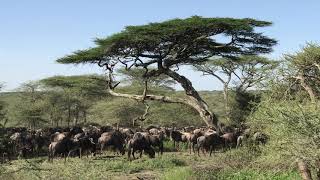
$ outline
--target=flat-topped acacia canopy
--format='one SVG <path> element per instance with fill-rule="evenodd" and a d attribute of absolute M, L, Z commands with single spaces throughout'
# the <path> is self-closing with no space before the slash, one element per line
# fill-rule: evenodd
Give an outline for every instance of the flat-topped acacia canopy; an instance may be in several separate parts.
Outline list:
<path fill-rule="evenodd" d="M 196 16 L 184 19 L 175 19 L 162 22 L 138 26 L 127 26 L 123 31 L 105 38 L 94 40 L 97 46 L 86 50 L 77 51 L 70 55 L 64 57 L 57 60 L 57 62 L 67 64 L 96 63 L 100 66 L 105 66 L 111 73 L 116 64 L 124 65 L 128 69 L 136 67 L 143 67 L 146 71 L 143 77 L 150 77 L 164 74 L 176 81 L 183 87 L 188 98 L 182 102 L 191 106 L 196 109 L 207 124 L 217 125 L 217 118 L 208 109 L 207 105 L 201 98 L 188 79 L 171 69 L 181 65 L 189 64 L 190 65 L 209 60 L 214 56 L 218 56 L 235 58 L 240 55 L 248 55 L 271 52 L 273 47 L 276 43 L 275 39 L 268 38 L 261 33 L 255 32 L 255 27 L 262 27 L 271 26 L 270 22 L 256 20 L 247 18 L 243 19 L 223 18 L 207 18 Z M 218 42 L 221 35 L 230 42 Z M 144 95 L 143 99 L 156 99 L 151 97 L 151 95 L 146 96 Z M 151 66 L 152 70 L 148 71 Z"/>
<path fill-rule="evenodd" d="M 97 63 L 101 61 L 112 59 L 128 60 L 130 58 L 144 57 L 143 62 L 151 64 L 150 59 L 162 59 L 166 62 L 167 68 L 177 63 L 192 63 L 211 56 L 235 56 L 241 54 L 245 54 L 268 53 L 272 51 L 271 47 L 276 44 L 275 40 L 254 31 L 254 27 L 263 27 L 271 25 L 271 22 L 259 21 L 252 19 L 216 18 L 203 18 L 198 16 L 194 16 L 186 19 L 175 19 L 159 23 L 151 23 L 146 25 L 136 26 L 128 26 L 122 31 L 106 38 L 96 39 L 95 42 L 97 46 L 86 50 L 78 51 L 71 55 L 58 59 L 57 62 L 62 63 L 72 63 L 76 64 L 81 63 Z M 221 43 L 214 39 L 216 35 L 222 35 L 230 38 L 230 43 Z"/>

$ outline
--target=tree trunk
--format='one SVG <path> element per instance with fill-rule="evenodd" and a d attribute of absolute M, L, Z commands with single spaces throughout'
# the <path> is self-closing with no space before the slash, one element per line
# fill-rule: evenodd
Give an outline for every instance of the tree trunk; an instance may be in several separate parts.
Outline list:
<path fill-rule="evenodd" d="M 319 157 L 316 161 L 315 166 L 316 164 L 316 176 L 318 180 L 320 180 L 320 161 Z"/>
<path fill-rule="evenodd" d="M 166 76 L 167 75 L 179 83 L 184 89 L 185 93 L 188 97 L 186 101 L 187 104 L 195 109 L 206 124 L 208 126 L 213 126 L 217 129 L 216 130 L 220 132 L 220 129 L 218 125 L 218 120 L 216 116 L 211 112 L 210 111 L 206 102 L 201 98 L 199 94 L 194 88 L 192 85 L 191 81 L 185 77 L 169 69 L 165 71 Z"/>
<path fill-rule="evenodd" d="M 223 92 L 224 98 L 224 102 L 226 117 L 228 119 L 230 119 L 230 113 L 229 104 L 228 89 L 228 84 L 225 83 L 224 86 Z"/>
<path fill-rule="evenodd" d="M 309 95 L 311 102 L 314 103 L 315 101 L 315 94 L 313 90 L 305 81 L 305 77 L 301 74 L 300 75 L 299 73 L 298 78 L 300 81 L 301 86 L 306 90 Z"/>
<path fill-rule="evenodd" d="M 181 84 L 181 85 L 184 89 L 187 96 L 187 98 L 181 98 L 171 97 L 159 95 L 151 95 L 149 94 L 137 95 L 121 93 L 118 93 L 112 90 L 120 83 L 115 84 L 117 85 L 112 85 L 113 81 L 111 73 L 109 73 L 107 77 L 108 85 L 108 92 L 112 95 L 118 97 L 120 97 L 132 99 L 140 101 L 148 100 L 152 100 L 164 102 L 169 103 L 175 103 L 184 104 L 189 106 L 196 110 L 207 126 L 213 126 L 217 131 L 219 134 L 221 131 L 220 127 L 218 124 L 218 120 L 215 114 L 211 113 L 208 108 L 208 106 L 205 101 L 201 98 L 197 91 L 193 88 L 192 84 L 186 77 L 182 76 L 175 72 L 169 69 L 164 70 L 166 71 L 161 71 L 176 81 Z"/>
<path fill-rule="evenodd" d="M 311 172 L 310 171 L 307 165 L 302 159 L 298 159 L 298 168 L 300 172 L 300 174 L 303 180 L 312 180 Z"/>
<path fill-rule="evenodd" d="M 74 120 L 73 125 L 76 126 L 77 126 L 79 117 L 79 109 L 77 106 L 74 111 Z"/>
<path fill-rule="evenodd" d="M 84 117 L 84 123 L 87 123 L 87 113 L 85 109 L 83 112 L 83 117 L 84 115 L 83 119 Z"/>
<path fill-rule="evenodd" d="M 68 106 L 68 113 L 67 122 L 67 126 L 70 127 L 71 115 L 71 108 L 69 104 Z"/>

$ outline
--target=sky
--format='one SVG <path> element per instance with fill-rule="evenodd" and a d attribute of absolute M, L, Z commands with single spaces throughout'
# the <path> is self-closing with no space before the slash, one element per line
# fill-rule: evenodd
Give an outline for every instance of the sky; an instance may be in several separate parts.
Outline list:
<path fill-rule="evenodd" d="M 69 75 L 99 73 L 104 72 L 95 65 L 64 65 L 56 63 L 56 59 L 71 53 L 76 50 L 94 47 L 92 40 L 98 37 L 104 37 L 120 31 L 127 25 L 140 25 L 152 22 L 158 22 L 174 18 L 185 18 L 195 15 L 209 17 L 255 18 L 260 20 L 273 21 L 273 26 L 262 29 L 264 34 L 278 40 L 278 45 L 274 47 L 274 52 L 267 56 L 278 59 L 285 53 L 293 53 L 297 51 L 307 42 L 320 42 L 320 10 L 320 0 L 307 0 L 303 1 L 293 0 L 271 0 L 265 1 L 259 0 L 157 0 L 87 0 L 57 0 L 53 1 L 45 0 L 0 0 L 0 82 L 5 82 L 5 91 L 15 90 L 22 83 L 32 80 L 37 80 L 55 75 Z M 205 77 L 188 69 L 182 69 L 181 73 L 191 79 L 196 89 L 201 90 L 218 90 L 222 88 L 221 84 L 212 77 Z"/>

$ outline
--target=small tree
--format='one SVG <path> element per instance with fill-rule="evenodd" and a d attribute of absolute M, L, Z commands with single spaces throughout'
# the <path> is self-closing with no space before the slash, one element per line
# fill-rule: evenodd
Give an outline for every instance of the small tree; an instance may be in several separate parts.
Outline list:
<path fill-rule="evenodd" d="M 29 82 L 21 85 L 19 89 L 20 92 L 19 97 L 19 101 L 15 105 L 13 110 L 19 120 L 18 124 L 19 123 L 25 124 L 29 126 L 29 128 L 33 129 L 38 126 L 42 123 L 46 122 L 44 118 L 44 103 L 42 95 L 42 92 L 40 91 L 40 87 L 39 83 L 35 82 Z"/>
<path fill-rule="evenodd" d="M 60 100 L 58 100 L 57 94 L 49 94 L 51 102 L 49 102 L 53 111 L 51 113 L 55 114 L 55 111 L 60 108 L 57 107 L 58 103 L 64 107 L 59 109 L 66 109 L 67 113 L 67 123 L 69 127 L 73 117 L 73 123 L 74 125 L 78 124 L 80 118 L 82 118 L 84 123 L 86 123 L 88 110 L 92 105 L 94 101 L 106 95 L 105 81 L 104 77 L 97 75 L 82 75 L 80 76 L 56 76 L 43 79 L 40 82 L 47 87 L 53 88 L 53 92 L 62 92 L 61 95 Z M 61 103 L 58 101 L 64 101 Z"/>
<path fill-rule="evenodd" d="M 276 41 L 254 31 L 255 27 L 265 27 L 271 25 L 271 22 L 259 21 L 252 19 L 212 18 L 206 18 L 194 16 L 186 19 L 175 19 L 159 23 L 152 23 L 140 26 L 128 26 L 122 31 L 106 38 L 96 40 L 97 47 L 75 52 L 74 54 L 58 59 L 57 62 L 67 64 L 93 63 L 105 68 L 108 73 L 108 92 L 114 96 L 129 98 L 142 101 L 147 100 L 155 100 L 170 103 L 178 103 L 185 104 L 195 109 L 207 125 L 212 125 L 217 128 L 218 120 L 215 114 L 210 111 L 206 102 L 200 96 L 193 86 L 190 80 L 178 73 L 177 69 L 182 65 L 191 65 L 210 60 L 213 56 L 234 57 L 243 54 L 269 53 Z M 144 78 L 151 78 L 161 75 L 165 75 L 171 78 L 182 86 L 186 94 L 186 98 L 177 98 L 166 96 L 155 95 L 147 93 L 147 82 L 143 95 L 136 95 L 119 93 L 114 91 L 119 82 L 115 82 L 113 72 L 120 64 L 128 70 L 135 68 L 143 68 L 145 71 L 143 75 Z M 224 35 L 230 42 L 220 42 L 216 39 L 218 35 Z"/>
<path fill-rule="evenodd" d="M 248 88 L 253 87 L 260 83 L 265 79 L 268 78 L 268 74 L 276 67 L 277 63 L 268 59 L 264 57 L 250 55 L 244 55 L 246 56 L 241 56 L 236 59 L 226 58 L 221 58 L 206 62 L 195 66 L 196 70 L 203 72 L 203 75 L 210 75 L 214 77 L 220 81 L 223 85 L 224 104 L 226 116 L 229 120 L 230 116 L 229 95 L 228 91 L 231 87 L 230 82 L 233 80 L 236 87 L 236 95 L 244 94 Z"/>

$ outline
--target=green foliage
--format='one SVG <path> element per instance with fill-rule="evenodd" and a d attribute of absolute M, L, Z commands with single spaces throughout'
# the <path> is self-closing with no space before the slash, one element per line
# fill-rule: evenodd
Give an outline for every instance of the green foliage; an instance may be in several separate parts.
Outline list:
<path fill-rule="evenodd" d="M 287 157 L 289 159 L 303 158 L 312 164 L 320 157 L 320 150 L 319 152 L 320 140 L 319 132 L 320 124 L 320 115 L 316 104 L 304 103 L 292 100 L 287 101 L 267 99 L 262 102 L 257 110 L 251 118 L 252 126 L 267 133 L 270 138 L 270 142 L 267 147 L 267 152 L 275 151 L 281 155 L 279 158 Z"/>
<path fill-rule="evenodd" d="M 289 82 L 289 89 L 295 93 L 300 91 L 302 89 L 308 93 L 312 101 L 313 101 L 319 97 L 320 93 L 319 84 L 320 86 L 320 45 L 313 43 L 307 43 L 307 45 L 298 52 L 294 54 L 288 54 L 284 56 L 283 61 L 282 75 L 285 81 Z"/>
<path fill-rule="evenodd" d="M 262 27 L 271 26 L 270 22 L 254 20 L 255 19 L 211 18 L 205 18 L 197 16 L 184 19 L 175 19 L 166 21 L 159 23 L 151 23 L 146 25 L 136 26 L 128 26 L 122 31 L 118 33 L 102 39 L 98 39 L 95 41 L 98 46 L 94 48 L 82 51 L 78 51 L 73 54 L 57 60 L 60 63 L 96 63 L 100 61 L 107 61 L 108 57 L 121 57 L 126 54 L 126 59 L 131 56 L 135 58 L 135 56 L 148 51 L 152 54 L 158 54 L 160 47 L 160 52 L 166 52 L 172 48 L 170 44 L 175 44 L 179 49 L 184 47 L 189 42 L 193 42 L 193 46 L 189 46 L 184 51 L 191 52 L 193 56 L 202 55 L 206 56 L 208 52 L 212 55 L 224 53 L 227 55 L 237 54 L 263 53 L 267 53 L 271 51 L 270 47 L 274 45 L 276 41 L 265 36 L 260 33 L 253 32 L 255 27 Z M 217 41 L 211 37 L 218 34 L 221 34 L 227 37 L 232 37 L 235 43 L 229 47 L 215 48 L 224 43 L 215 42 Z M 189 57 L 180 62 L 189 61 Z M 195 49 L 196 47 L 202 47 L 196 50 Z"/>
<path fill-rule="evenodd" d="M 148 78 L 144 77 L 146 71 L 144 70 L 146 69 L 138 68 L 133 69 L 129 70 L 124 69 L 126 68 L 120 68 L 122 69 L 118 69 L 117 73 L 121 75 L 125 82 L 129 83 L 130 85 L 139 86 L 141 90 L 144 85 L 144 81 L 147 80 L 148 84 L 148 87 L 155 88 L 153 87 L 160 89 L 158 88 L 162 88 L 165 90 L 175 90 L 171 87 L 177 83 L 169 77 L 163 74 L 155 77 L 152 77 Z"/>
<path fill-rule="evenodd" d="M 230 114 L 230 118 L 231 124 L 233 124 L 237 126 L 239 126 L 243 123 L 245 123 L 246 119 L 252 112 L 255 108 L 255 107 L 260 101 L 260 94 L 256 91 L 243 91 L 239 89 L 237 89 L 231 92 L 230 110 L 231 108 Z"/>
<path fill-rule="evenodd" d="M 72 119 L 74 120 L 73 124 L 78 124 L 82 120 L 85 124 L 87 120 L 87 115 L 89 108 L 93 105 L 95 100 L 99 100 L 107 95 L 107 92 L 105 86 L 106 82 L 104 77 L 99 75 L 80 75 L 78 76 L 55 76 L 44 79 L 40 81 L 44 86 L 48 88 L 47 99 L 46 97 L 47 102 L 48 116 L 52 125 L 56 124 L 57 125 L 61 122 L 67 122 L 68 127 L 70 124 Z"/>
<path fill-rule="evenodd" d="M 22 85 L 19 89 L 21 92 L 18 97 L 17 102 L 16 100 L 14 104 L 12 104 L 10 109 L 11 118 L 17 119 L 18 120 L 16 125 L 20 125 L 27 126 L 33 129 L 37 127 L 41 127 L 46 121 L 44 118 L 44 111 L 45 113 L 44 105 L 45 103 L 43 98 L 43 94 L 40 90 L 40 85 L 36 82 L 29 82 L 22 84 Z"/>
<path fill-rule="evenodd" d="M 133 100 L 122 98 L 115 98 L 113 99 L 108 101 L 104 100 L 98 102 L 89 110 L 90 116 L 88 117 L 88 121 L 92 122 L 96 122 L 102 124 L 112 124 L 119 123 L 120 126 L 132 126 L 133 122 L 133 119 L 137 117 L 142 115 L 144 112 L 144 105 Z"/>
<path fill-rule="evenodd" d="M 67 89 L 73 93 L 82 95 L 83 96 L 88 96 L 93 97 L 98 96 L 102 96 L 106 95 L 106 81 L 104 77 L 100 75 L 81 75 L 77 76 L 55 76 L 47 78 L 40 80 L 40 84 L 41 83 L 47 87 L 66 89 Z"/>
<path fill-rule="evenodd" d="M 100 100 L 89 99 L 89 103 L 90 105 L 87 110 L 87 123 L 91 122 L 93 123 L 106 124 L 120 123 L 132 125 L 132 119 L 142 115 L 144 112 L 145 107 L 142 103 L 132 100 L 121 98 L 105 97 L 101 97 Z M 175 125 L 178 127 L 190 125 L 200 126 L 204 124 L 200 120 L 198 114 L 191 108 L 187 106 L 178 104 L 163 104 L 160 102 L 149 102 L 150 108 L 149 112 L 144 122 L 137 122 L 137 124 L 148 126 L 149 124 L 168 126 Z M 66 126 L 67 124 L 68 113 L 67 96 L 63 91 L 45 91 L 40 95 L 43 102 L 42 106 L 44 110 L 43 115 L 45 122 L 39 124 L 39 126 Z M 21 92 L 12 92 L 8 93 L 1 93 L 0 97 L 6 105 L 8 122 L 6 126 L 28 125 L 23 123 L 19 123 L 21 120 L 18 115 L 19 108 L 18 107 L 23 104 L 21 96 L 23 96 Z M 223 122 L 225 122 L 223 104 L 223 97 L 221 91 L 211 91 L 207 92 L 200 92 L 201 95 L 208 104 L 217 114 Z M 129 88 L 119 89 L 120 92 L 135 93 L 143 93 L 133 87 L 133 89 Z M 156 89 L 151 89 L 152 92 L 166 95 L 167 91 Z M 170 95 L 178 97 L 183 96 L 183 92 L 179 91 L 175 91 Z M 80 112 L 79 123 L 85 123 L 82 115 Z M 72 113 L 75 109 L 75 106 L 71 106 Z M 130 109 L 130 111 L 121 110 L 122 108 L 126 109 Z M 74 98 L 79 98 L 79 96 L 75 96 Z M 29 106 L 23 106 L 26 108 Z M 73 115 L 71 117 L 72 120 Z"/>

